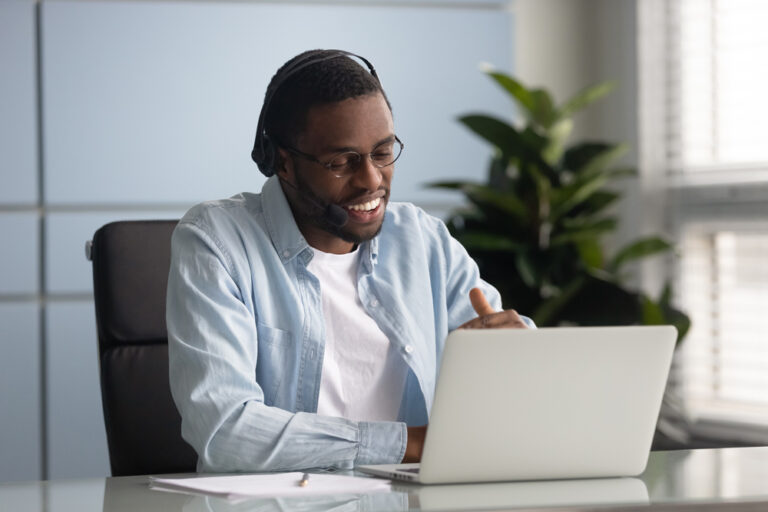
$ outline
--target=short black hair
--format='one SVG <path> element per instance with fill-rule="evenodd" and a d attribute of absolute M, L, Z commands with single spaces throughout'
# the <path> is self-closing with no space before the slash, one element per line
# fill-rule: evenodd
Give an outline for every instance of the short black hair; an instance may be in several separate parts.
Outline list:
<path fill-rule="evenodd" d="M 307 112 L 314 106 L 333 103 L 370 94 L 381 93 L 391 111 L 391 105 L 377 77 L 348 56 L 336 50 L 309 50 L 292 58 L 281 67 L 271 79 L 264 101 L 273 94 L 265 113 L 264 130 L 273 143 L 279 146 L 295 144 L 298 137 L 304 130 Z M 306 59 L 319 60 L 283 78 L 284 73 L 294 67 L 296 63 Z M 272 92 L 274 87 L 278 88 Z"/>

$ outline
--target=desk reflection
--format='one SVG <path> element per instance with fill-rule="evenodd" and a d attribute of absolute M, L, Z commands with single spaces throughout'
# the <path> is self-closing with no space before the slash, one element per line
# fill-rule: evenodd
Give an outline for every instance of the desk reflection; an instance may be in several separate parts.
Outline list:
<path fill-rule="evenodd" d="M 118 512 L 139 510 L 149 512 L 263 510 L 267 511 L 364 510 L 373 512 L 388 510 L 422 510 L 429 511 L 467 509 L 473 510 L 571 506 L 584 508 L 592 505 L 611 510 L 613 505 L 622 506 L 640 503 L 663 504 L 724 504 L 724 510 L 731 510 L 736 502 L 756 502 L 755 510 L 768 510 L 768 447 L 752 447 L 682 451 L 656 452 L 650 455 L 647 470 L 637 479 L 622 479 L 422 486 L 411 484 L 394 484 L 390 492 L 359 496 L 327 496 L 308 499 L 257 499 L 236 503 L 211 497 L 176 494 L 150 490 L 147 475 L 124 477 L 0 483 L 0 510 L 37 510 L 49 512 L 68 512 L 74 510 L 98 510 L 101 506 L 105 512 Z"/>
<path fill-rule="evenodd" d="M 392 491 L 361 495 L 295 497 L 281 498 L 258 498 L 234 502 L 209 496 L 180 494 L 158 491 L 151 491 L 140 494 L 126 493 L 127 482 L 119 479 L 107 479 L 105 484 L 104 511 L 129 510 L 182 510 L 186 512 L 289 512 L 331 511 L 335 512 L 360 511 L 443 511 L 467 509 L 477 510 L 506 508 L 614 504 L 647 504 L 649 500 L 646 487 L 642 480 L 630 478 L 469 484 L 431 485 L 401 484 L 393 483 Z M 133 496 L 130 502 L 121 502 L 129 495 Z"/>
<path fill-rule="evenodd" d="M 393 490 L 397 489 L 408 493 L 413 507 L 423 511 L 431 511 L 468 509 L 490 509 L 532 507 L 545 507 L 612 504 L 649 504 L 648 491 L 643 481 L 635 478 L 613 478 L 606 479 L 516 482 L 476 484 L 417 486 L 393 486 Z"/>

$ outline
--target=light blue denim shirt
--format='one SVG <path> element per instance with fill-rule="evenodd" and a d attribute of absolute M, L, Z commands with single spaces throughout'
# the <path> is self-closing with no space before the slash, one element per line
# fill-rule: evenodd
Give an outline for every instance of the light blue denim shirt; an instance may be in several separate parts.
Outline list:
<path fill-rule="evenodd" d="M 401 354 L 410 369 L 397 422 L 359 422 L 316 414 L 324 351 L 325 328 L 319 280 L 306 268 L 314 253 L 299 231 L 277 178 L 267 180 L 260 194 L 244 193 L 225 200 L 208 202 L 195 206 L 183 217 L 173 235 L 167 302 L 171 391 L 182 417 L 182 435 L 198 453 L 198 470 L 207 472 L 289 470 L 320 467 L 350 468 L 354 465 L 401 462 L 407 444 L 406 427 L 427 424 L 443 345 L 448 332 L 476 316 L 468 297 L 470 288 L 481 287 L 492 306 L 500 310 L 499 292 L 481 279 L 476 265 L 442 222 L 408 203 L 389 203 L 381 232 L 376 238 L 359 246 L 358 293 L 364 307 Z"/>

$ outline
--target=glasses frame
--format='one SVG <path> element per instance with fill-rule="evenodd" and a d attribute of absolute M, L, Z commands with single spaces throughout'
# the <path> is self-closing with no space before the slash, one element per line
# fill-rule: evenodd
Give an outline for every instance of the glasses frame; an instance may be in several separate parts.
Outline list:
<path fill-rule="evenodd" d="M 385 142 L 375 147 L 371 152 L 363 154 L 353 151 L 346 151 L 336 154 L 326 162 L 319 160 L 316 156 L 309 154 L 288 146 L 283 146 L 287 151 L 297 156 L 299 156 L 311 162 L 316 163 L 324 167 L 334 176 L 338 178 L 348 177 L 354 175 L 358 167 L 365 157 L 370 159 L 373 165 L 378 168 L 384 168 L 394 164 L 402 154 L 405 145 L 395 134 L 394 143 L 400 144 L 400 149 L 396 157 L 390 162 L 384 165 L 380 165 L 373 160 L 372 155 L 379 147 L 387 143 Z M 339 174 L 332 169 L 331 162 L 338 157 L 345 154 L 355 154 L 360 157 L 359 161 L 351 169 L 351 171 Z"/>

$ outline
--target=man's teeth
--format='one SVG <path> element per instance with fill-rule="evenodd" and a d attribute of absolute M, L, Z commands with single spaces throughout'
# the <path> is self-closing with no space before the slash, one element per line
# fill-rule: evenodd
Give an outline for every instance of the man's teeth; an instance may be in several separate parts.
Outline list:
<path fill-rule="evenodd" d="M 348 209 L 358 211 L 369 211 L 375 209 L 380 203 L 381 199 L 378 198 L 368 202 L 352 205 L 347 207 Z"/>

